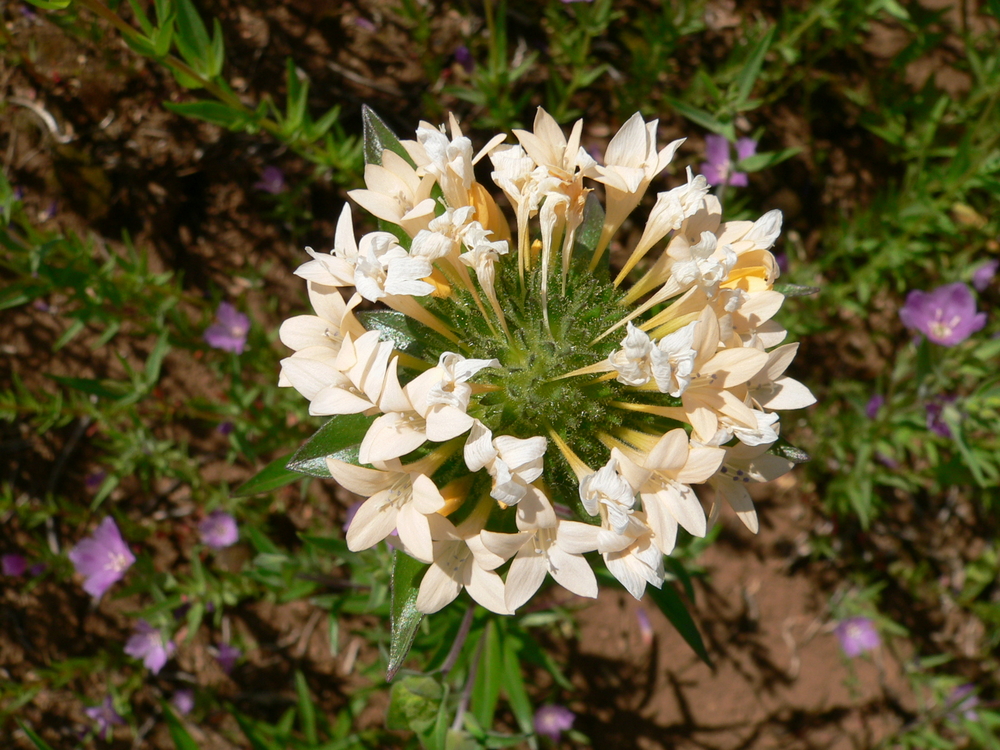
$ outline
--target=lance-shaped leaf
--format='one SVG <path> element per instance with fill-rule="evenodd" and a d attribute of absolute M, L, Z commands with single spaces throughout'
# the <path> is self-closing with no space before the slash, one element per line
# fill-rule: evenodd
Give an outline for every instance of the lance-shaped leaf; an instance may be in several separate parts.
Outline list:
<path fill-rule="evenodd" d="M 391 630 L 390 653 L 387 671 L 387 682 L 395 675 L 409 651 L 415 637 L 417 628 L 423 616 L 415 607 L 419 588 L 418 581 L 428 566 L 398 551 L 395 550 L 391 583 Z"/>
<path fill-rule="evenodd" d="M 232 493 L 230 497 L 247 497 L 267 493 L 303 478 L 301 472 L 294 471 L 287 468 L 290 456 L 287 454 L 273 460 L 259 472 L 241 485 Z"/>
<path fill-rule="evenodd" d="M 351 449 L 359 445 L 376 417 L 357 414 L 335 416 L 322 427 L 294 454 L 285 467 L 289 470 L 318 477 L 332 478 L 325 459 L 329 456 L 333 456 L 349 462 Z"/>
<path fill-rule="evenodd" d="M 648 587 L 646 592 L 700 658 L 709 666 L 714 667 L 696 625 L 679 594 L 670 583 L 665 583 L 661 589 Z"/>
<path fill-rule="evenodd" d="M 406 150 L 393 132 L 378 116 L 374 111 L 365 105 L 362 109 L 365 163 L 381 165 L 383 151 L 388 149 L 402 157 L 412 166 L 416 166 Z"/>
<path fill-rule="evenodd" d="M 778 292 L 789 298 L 794 297 L 798 297 L 809 296 L 817 293 L 821 290 L 818 287 L 806 286 L 794 284 L 777 284 L 772 288 Z"/>
<path fill-rule="evenodd" d="M 438 352 L 450 350 L 454 346 L 438 333 L 400 312 L 383 310 L 375 311 L 359 311 L 356 316 L 367 330 L 377 330 L 381 332 L 382 338 L 391 341 L 395 349 L 421 359 L 437 360 Z"/>

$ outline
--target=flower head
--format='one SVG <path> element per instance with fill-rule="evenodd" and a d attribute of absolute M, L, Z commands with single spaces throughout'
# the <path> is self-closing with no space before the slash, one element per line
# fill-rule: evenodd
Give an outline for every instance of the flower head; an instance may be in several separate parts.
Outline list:
<path fill-rule="evenodd" d="M 909 292 L 905 305 L 900 311 L 900 318 L 907 328 L 915 329 L 923 333 L 933 342 L 945 346 L 957 345 L 985 326 L 986 313 L 976 313 L 976 302 L 969 287 L 965 283 L 957 282 L 937 288 L 929 293 L 916 290 Z"/>
<path fill-rule="evenodd" d="M 988 261 L 981 265 L 973 272 L 972 279 L 972 284 L 975 289 L 980 292 L 985 291 L 997 273 L 1000 264 L 1000 260 L 994 259 Z"/>
<path fill-rule="evenodd" d="M 558 705 L 547 705 L 539 708 L 536 712 L 534 718 L 535 732 L 546 737 L 554 742 L 558 742 L 563 732 L 571 729 L 575 719 L 575 714 L 566 707 Z"/>
<path fill-rule="evenodd" d="M 331 253 L 315 253 L 295 272 L 306 280 L 315 315 L 296 316 L 282 326 L 279 336 L 295 353 L 283 360 L 279 384 L 294 387 L 310 401 L 310 414 L 333 416 L 328 428 L 358 441 L 326 457 L 328 472 L 348 489 L 367 497 L 346 528 L 349 549 L 367 549 L 391 537 L 396 548 L 427 564 L 415 605 L 423 613 L 436 612 L 464 592 L 494 612 L 509 613 L 524 605 L 549 578 L 577 595 L 595 597 L 597 580 L 584 553 L 598 551 L 613 575 L 637 598 L 665 581 L 664 555 L 672 552 L 680 527 L 704 537 L 710 521 L 694 486 L 711 483 L 751 530 L 757 531 L 756 511 L 744 485 L 780 476 L 792 464 L 768 451 L 779 437 L 779 410 L 805 407 L 815 401 L 805 386 L 784 373 L 798 350 L 774 319 L 785 298 L 774 286 L 779 270 L 771 250 L 781 230 L 781 212 L 770 211 L 755 221 L 722 221 L 722 206 L 705 177 L 691 173 L 658 194 L 640 235 L 615 277 L 604 252 L 659 174 L 667 167 L 683 140 L 657 145 L 657 124 L 635 114 L 612 137 L 603 156 L 582 147 L 583 121 L 564 131 L 552 116 L 539 108 L 531 128 L 498 135 L 477 152 L 452 115 L 442 128 L 421 121 L 414 140 L 394 141 L 384 123 L 365 113 L 384 148 L 365 169 L 365 189 L 350 192 L 351 199 L 381 220 L 380 230 L 356 237 L 350 209 L 342 209 Z M 475 165 L 488 156 L 493 167 L 491 178 L 514 211 L 506 217 L 488 186 L 478 182 Z M 746 179 L 719 162 L 729 185 Z M 736 145 L 741 159 L 756 146 L 746 138 Z M 354 286 L 348 302 L 336 289 Z M 375 306 L 353 311 L 363 298 Z"/>
<path fill-rule="evenodd" d="M 215 323 L 206 329 L 204 336 L 206 342 L 213 348 L 238 354 L 242 354 L 246 345 L 250 324 L 249 318 L 227 302 L 221 302 L 217 311 Z"/>
<path fill-rule="evenodd" d="M 130 566 L 135 562 L 135 558 L 123 540 L 113 519 L 109 517 L 103 520 L 92 536 L 82 540 L 69 552 L 68 557 L 74 565 L 77 572 L 85 577 L 84 590 L 98 600 L 116 582 L 122 578 Z"/>
<path fill-rule="evenodd" d="M 876 629 L 874 621 L 866 617 L 853 617 L 839 622 L 834 631 L 846 656 L 853 658 L 863 653 L 875 650 L 881 645 L 880 637 Z"/>
<path fill-rule="evenodd" d="M 880 394 L 874 394 L 867 403 L 865 409 L 865 414 L 868 419 L 873 420 L 875 419 L 885 402 L 885 398 Z"/>
<path fill-rule="evenodd" d="M 17 554 L 5 554 L 0 557 L 0 571 L 4 576 L 15 577 L 22 575 L 28 568 L 27 560 L 24 556 Z"/>
<path fill-rule="evenodd" d="M 154 627 L 144 620 L 139 620 L 136 625 L 135 632 L 127 641 L 124 650 L 126 654 L 134 658 L 142 660 L 144 664 L 153 674 L 157 674 L 163 667 L 176 649 L 172 641 L 164 638 L 160 630 Z"/>
<path fill-rule="evenodd" d="M 195 703 L 194 691 L 189 689 L 182 689 L 176 691 L 172 697 L 170 702 L 180 715 L 187 715 L 193 710 Z"/>
<path fill-rule="evenodd" d="M 278 194 L 285 191 L 286 187 L 284 175 L 283 171 L 279 168 L 274 166 L 268 166 L 262 171 L 260 180 L 252 186 L 256 189 L 272 194 Z"/>
<path fill-rule="evenodd" d="M 214 550 L 220 550 L 235 544 L 239 539 L 239 532 L 236 520 L 233 516 L 220 510 L 216 510 L 199 523 L 198 527 L 203 543 Z"/>
<path fill-rule="evenodd" d="M 732 171 L 733 163 L 730 159 L 730 143 L 724 136 L 707 135 L 705 139 L 706 143 L 706 155 L 707 161 L 701 165 L 701 171 L 710 184 L 714 185 L 744 187 L 748 186 L 748 178 L 746 173 Z M 737 161 L 753 156 L 756 152 L 757 142 L 749 138 L 739 138 L 736 143 Z"/>
<path fill-rule="evenodd" d="M 102 741 L 108 739 L 108 732 L 112 726 L 121 726 L 125 725 L 125 721 L 122 716 L 118 714 L 114 707 L 110 696 L 106 696 L 103 702 L 95 706 L 85 708 L 84 711 L 95 723 L 95 730 Z"/>
<path fill-rule="evenodd" d="M 237 647 L 227 644 L 223 644 L 214 649 L 216 659 L 220 666 L 227 675 L 231 673 L 242 655 L 242 651 Z"/>
<path fill-rule="evenodd" d="M 968 683 L 956 687 L 950 694 L 946 700 L 946 706 L 950 709 L 947 716 L 956 721 L 960 716 L 966 720 L 975 722 L 979 720 L 979 713 L 975 710 L 980 701 L 976 693 L 975 685 Z"/>

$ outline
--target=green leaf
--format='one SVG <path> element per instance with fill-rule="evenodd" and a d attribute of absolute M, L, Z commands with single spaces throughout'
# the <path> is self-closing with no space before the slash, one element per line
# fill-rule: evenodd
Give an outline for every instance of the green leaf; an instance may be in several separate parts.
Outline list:
<path fill-rule="evenodd" d="M 311 698 L 307 681 L 300 669 L 295 671 L 295 684 L 298 701 L 299 721 L 306 739 L 310 746 L 315 746 L 318 741 L 315 707 Z"/>
<path fill-rule="evenodd" d="M 181 103 L 163 102 L 163 106 L 168 110 L 182 116 L 201 120 L 236 131 L 245 129 L 250 121 L 245 112 L 233 108 L 220 102 L 212 101 L 198 101 Z"/>
<path fill-rule="evenodd" d="M 737 82 L 737 96 L 736 105 L 747 101 L 752 91 L 763 64 L 765 55 L 769 49 L 777 27 L 772 26 L 752 51 L 744 65 Z"/>
<path fill-rule="evenodd" d="M 418 594 L 418 580 L 428 566 L 399 551 L 394 551 L 391 584 L 391 631 L 390 652 L 386 678 L 389 682 L 401 666 L 411 647 L 423 614 L 416 610 L 416 602 Z"/>
<path fill-rule="evenodd" d="M 70 377 L 47 374 L 47 377 L 65 386 L 87 394 L 114 400 L 121 400 L 130 394 L 133 390 L 131 384 L 117 381 Z"/>
<path fill-rule="evenodd" d="M 17 720 L 18 725 L 38 750 L 52 750 L 51 746 L 45 742 L 31 729 L 25 725 L 19 720 Z"/>
<path fill-rule="evenodd" d="M 533 709 L 526 690 L 517 647 L 519 643 L 513 638 L 505 637 L 503 652 L 503 688 L 511 709 L 522 732 L 529 733 L 533 731 Z"/>
<path fill-rule="evenodd" d="M 780 438 L 778 443 L 774 445 L 772 452 L 776 455 L 780 456 L 796 463 L 804 463 L 810 461 L 811 457 L 806 453 L 800 449 L 786 442 Z"/>
<path fill-rule="evenodd" d="M 67 8 L 70 4 L 71 0 L 26 0 L 31 4 L 37 7 L 47 10 L 61 10 Z"/>
<path fill-rule="evenodd" d="M 397 137 L 392 131 L 371 108 L 364 104 L 362 111 L 365 163 L 381 165 L 383 150 L 390 150 L 402 157 L 412 166 L 416 166 Z"/>
<path fill-rule="evenodd" d="M 0 291 L 0 310 L 16 307 L 30 302 L 39 296 L 44 290 L 43 286 L 36 284 L 22 282 L 8 286 Z"/>
<path fill-rule="evenodd" d="M 714 133 L 724 136 L 731 142 L 736 141 L 734 126 L 730 123 L 724 123 L 705 111 L 675 99 L 667 97 L 668 103 L 680 114 L 686 118 Z"/>
<path fill-rule="evenodd" d="M 356 313 L 358 319 L 366 329 L 379 331 L 384 339 L 391 341 L 395 348 L 419 359 L 425 359 L 430 352 L 432 361 L 437 364 L 437 352 L 446 351 L 453 347 L 444 337 L 402 313 L 394 311 L 378 310 L 380 311 L 360 311 Z"/>
<path fill-rule="evenodd" d="M 307 98 L 309 87 L 308 79 L 300 80 L 296 67 L 292 58 L 288 58 L 286 66 L 286 116 L 282 129 L 288 134 L 294 133 L 302 126 L 306 112 Z"/>
<path fill-rule="evenodd" d="M 772 167 L 796 155 L 802 151 L 802 147 L 792 147 L 780 151 L 755 154 L 739 161 L 734 167 L 737 171 L 750 172 L 755 172 Z"/>
<path fill-rule="evenodd" d="M 249 742 L 252 750 L 285 750 L 284 746 L 262 735 L 251 722 L 249 719 L 237 713 L 230 708 L 230 712 L 234 717 L 239 725 L 241 730 Z"/>
<path fill-rule="evenodd" d="M 213 36 L 207 60 L 209 64 L 208 73 L 208 78 L 217 78 L 221 73 L 225 58 L 224 39 L 221 26 L 218 18 L 213 18 Z"/>
<path fill-rule="evenodd" d="M 168 729 L 175 746 L 176 750 L 199 750 L 198 746 L 179 719 L 165 703 L 162 706 L 165 720 L 168 726 Z"/>
<path fill-rule="evenodd" d="M 810 296 L 821 292 L 820 288 L 816 287 L 793 284 L 777 284 L 772 288 L 788 298 Z"/>
<path fill-rule="evenodd" d="M 487 622 L 480 660 L 472 695 L 471 711 L 481 726 L 488 727 L 493 726 L 493 719 L 500 692 L 501 683 L 504 679 L 503 658 L 497 624 L 491 620 Z"/>
<path fill-rule="evenodd" d="M 266 467 L 231 493 L 231 497 L 247 497 L 266 493 L 302 479 L 301 472 L 292 471 L 286 468 L 290 458 L 290 454 L 286 454 L 268 463 Z"/>
<path fill-rule="evenodd" d="M 694 651 L 707 665 L 714 668 L 701 636 L 691 616 L 678 593 L 670 583 L 664 583 L 662 588 L 647 587 L 647 593 Z"/>
<path fill-rule="evenodd" d="M 210 76 L 208 69 L 212 56 L 211 42 L 206 28 L 192 0 L 176 0 L 177 22 L 177 33 L 176 42 L 181 55 L 198 73 Z"/>
<path fill-rule="evenodd" d="M 292 457 L 286 466 L 289 470 L 313 476 L 331 478 L 326 462 L 326 457 L 341 454 L 346 450 L 361 443 L 375 417 L 354 414 L 352 415 L 339 415 L 332 418 L 311 437 Z"/>
<path fill-rule="evenodd" d="M 386 727 L 391 730 L 411 730 L 422 734 L 434 726 L 443 697 L 442 685 L 432 677 L 425 675 L 410 675 L 393 684 L 390 695 L 390 702 L 386 717 Z"/>
<path fill-rule="evenodd" d="M 664 557 L 665 566 L 668 570 L 683 586 L 686 595 L 694 604 L 695 598 L 695 592 L 691 578 L 681 561 L 671 556 Z"/>

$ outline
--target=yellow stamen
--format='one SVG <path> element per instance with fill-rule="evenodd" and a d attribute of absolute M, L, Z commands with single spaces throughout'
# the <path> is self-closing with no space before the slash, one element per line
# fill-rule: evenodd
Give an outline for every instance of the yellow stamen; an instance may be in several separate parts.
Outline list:
<path fill-rule="evenodd" d="M 550 427 L 549 433 L 553 440 L 576 475 L 579 480 L 595 472 L 582 461 L 555 430 Z"/>

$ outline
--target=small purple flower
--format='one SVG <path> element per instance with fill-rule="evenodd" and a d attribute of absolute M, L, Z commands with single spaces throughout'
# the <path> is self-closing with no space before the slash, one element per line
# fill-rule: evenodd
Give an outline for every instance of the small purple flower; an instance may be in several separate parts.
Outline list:
<path fill-rule="evenodd" d="M 470 74 L 475 70 L 475 62 L 468 47 L 461 45 L 454 50 L 454 60 L 459 63 L 466 72 Z"/>
<path fill-rule="evenodd" d="M 77 572 L 85 577 L 83 588 L 96 599 L 100 599 L 111 586 L 122 578 L 130 566 L 135 562 L 135 558 L 124 541 L 113 519 L 109 517 L 103 520 L 91 537 L 83 538 L 67 555 L 73 563 Z"/>
<path fill-rule="evenodd" d="M 17 554 L 5 554 L 0 557 L 0 568 L 4 576 L 15 577 L 22 575 L 27 569 L 27 561 L 24 556 Z"/>
<path fill-rule="evenodd" d="M 139 620 L 136 625 L 135 633 L 128 639 L 124 650 L 126 654 L 137 659 L 142 659 L 143 663 L 153 674 L 157 674 L 176 650 L 174 643 L 170 639 L 165 640 L 161 632 L 144 620 Z"/>
<path fill-rule="evenodd" d="M 955 688 L 947 698 L 946 704 L 949 709 L 948 717 L 954 720 L 959 719 L 959 714 L 968 721 L 978 721 L 979 717 L 978 712 L 974 710 L 980 703 L 978 696 L 975 695 L 975 686 L 972 684 L 965 684 Z"/>
<path fill-rule="evenodd" d="M 965 283 L 957 282 L 936 289 L 928 293 L 914 289 L 908 294 L 906 302 L 900 312 L 900 318 L 907 328 L 918 330 L 926 335 L 932 342 L 946 346 L 953 346 L 960 343 L 985 326 L 986 313 L 976 313 L 976 302 L 969 287 Z"/>
<path fill-rule="evenodd" d="M 954 402 L 957 398 L 953 396 L 939 396 L 926 403 L 926 423 L 927 429 L 936 434 L 947 439 L 952 439 L 953 435 L 949 426 L 943 417 L 945 407 Z"/>
<path fill-rule="evenodd" d="M 170 702 L 180 715 L 188 715 L 193 709 L 195 704 L 194 691 L 189 689 L 182 689 L 175 692 Z"/>
<path fill-rule="evenodd" d="M 861 654 L 878 648 L 882 643 L 873 621 L 869 618 L 863 617 L 854 617 L 840 622 L 836 627 L 834 631 L 838 638 L 842 649 L 847 657 L 854 658 Z"/>
<path fill-rule="evenodd" d="M 108 732 L 111 726 L 121 726 L 125 725 L 124 719 L 115 710 L 113 706 L 111 697 L 107 696 L 102 703 L 96 706 L 85 708 L 84 711 L 96 724 L 96 730 L 99 737 L 102 741 L 107 739 Z"/>
<path fill-rule="evenodd" d="M 273 166 L 268 166 L 262 171 L 260 180 L 252 186 L 253 188 L 275 195 L 284 192 L 286 188 L 284 174 L 280 168 Z"/>
<path fill-rule="evenodd" d="M 636 612 L 637 619 L 639 628 L 640 638 L 643 645 L 648 648 L 652 646 L 655 636 L 648 614 L 644 608 L 639 607 Z"/>
<path fill-rule="evenodd" d="M 85 486 L 88 491 L 94 492 L 102 485 L 107 475 L 105 471 L 96 471 L 86 476 L 85 480 Z"/>
<path fill-rule="evenodd" d="M 536 733 L 546 736 L 554 742 L 558 742 L 563 731 L 571 729 L 575 719 L 575 714 L 566 707 L 558 705 L 547 705 L 539 708 L 534 715 L 534 726 Z"/>
<path fill-rule="evenodd" d="M 239 539 L 239 533 L 237 523 L 233 516 L 223 511 L 215 511 L 199 523 L 198 527 L 203 543 L 214 550 L 220 550 L 235 544 Z"/>
<path fill-rule="evenodd" d="M 242 655 L 242 651 L 237 647 L 227 644 L 221 644 L 215 651 L 215 656 L 220 666 L 227 675 L 231 673 Z"/>
<path fill-rule="evenodd" d="M 701 172 L 711 185 L 745 187 L 749 184 L 746 172 L 732 172 L 733 163 L 730 159 L 730 145 L 726 137 L 714 135 L 707 135 L 705 139 L 706 143 L 706 162 L 701 165 Z M 736 145 L 737 161 L 753 156 L 756 152 L 757 142 L 749 138 L 742 138 L 737 140 Z"/>
<path fill-rule="evenodd" d="M 240 354 L 244 351 L 250 326 L 249 318 L 227 302 L 221 302 L 216 314 L 216 322 L 205 331 L 204 340 L 213 348 Z"/>
<path fill-rule="evenodd" d="M 220 423 L 216 428 L 216 431 L 221 434 L 226 436 L 232 433 L 235 429 L 235 425 L 229 421 Z"/>
<path fill-rule="evenodd" d="M 869 400 L 865 408 L 866 417 L 871 420 L 875 419 L 885 402 L 885 398 L 879 394 L 875 394 Z"/>
<path fill-rule="evenodd" d="M 360 16 L 354 19 L 354 24 L 359 27 L 371 32 L 377 31 L 377 27 L 375 23 L 368 19 Z"/>
<path fill-rule="evenodd" d="M 975 289 L 980 292 L 985 290 L 996 275 L 1000 264 L 1000 260 L 993 259 L 983 264 L 973 272 L 972 279 L 972 284 Z"/>

